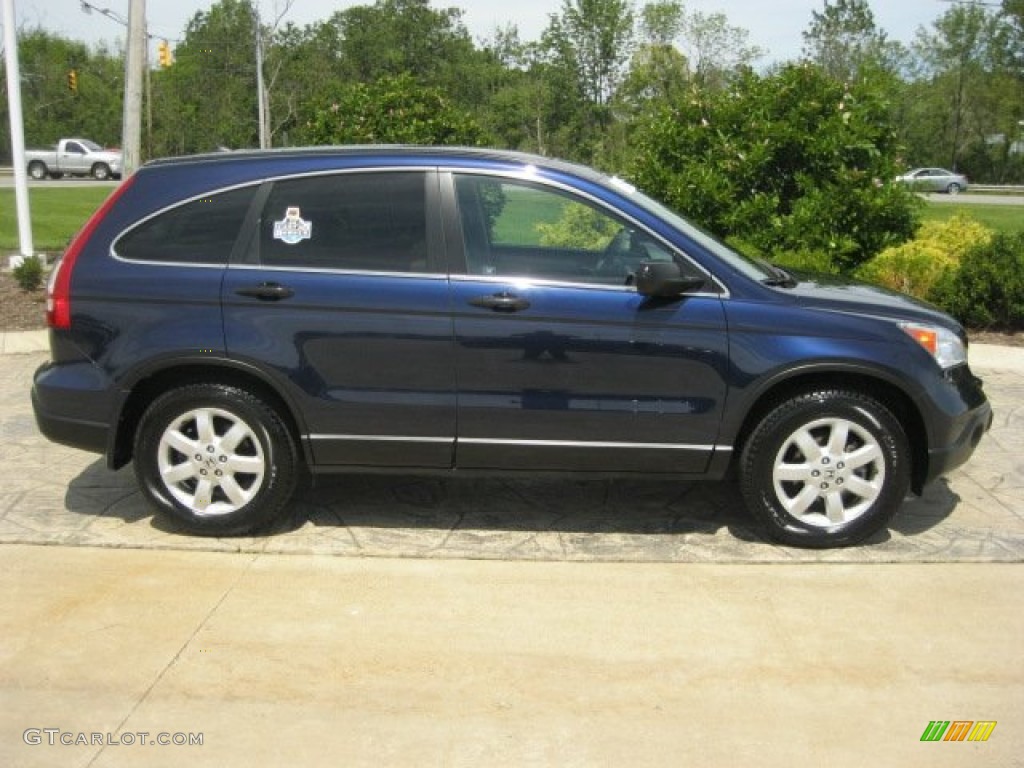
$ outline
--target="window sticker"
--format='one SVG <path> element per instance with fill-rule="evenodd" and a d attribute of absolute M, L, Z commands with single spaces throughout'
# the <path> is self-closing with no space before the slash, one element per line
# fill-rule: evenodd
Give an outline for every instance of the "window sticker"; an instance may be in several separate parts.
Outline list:
<path fill-rule="evenodd" d="M 312 232 L 312 222 L 302 220 L 299 207 L 287 207 L 284 220 L 274 222 L 273 238 L 287 244 L 292 245 L 311 238 Z"/>

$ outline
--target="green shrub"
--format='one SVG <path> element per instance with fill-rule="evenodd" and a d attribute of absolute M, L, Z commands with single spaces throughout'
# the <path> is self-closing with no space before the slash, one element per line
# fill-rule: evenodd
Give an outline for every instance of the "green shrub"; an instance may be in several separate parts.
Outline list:
<path fill-rule="evenodd" d="M 13 269 L 13 274 L 20 287 L 25 291 L 33 291 L 39 288 L 43 281 L 44 269 L 42 260 L 35 256 L 31 256 L 23 259 L 22 263 Z"/>
<path fill-rule="evenodd" d="M 965 255 L 973 249 L 991 243 L 993 232 L 969 217 L 958 215 L 944 222 L 930 221 L 921 226 L 914 240 L 885 250 L 859 268 L 856 273 L 857 278 L 924 299 L 930 299 L 934 289 L 947 275 L 954 274 Z"/>
<path fill-rule="evenodd" d="M 569 202 L 563 207 L 559 220 L 549 223 L 539 223 L 536 226 L 542 246 L 582 249 L 597 251 L 605 249 L 611 242 L 619 228 L 615 220 L 590 207 L 574 202 Z"/>
<path fill-rule="evenodd" d="M 905 186 L 887 182 L 898 174 L 899 147 L 887 82 L 874 78 L 861 78 L 846 84 L 817 66 L 804 62 L 785 65 L 760 76 L 750 68 L 737 73 L 723 89 L 694 89 L 690 95 L 647 110 L 635 123 L 631 137 L 633 152 L 626 174 L 641 188 L 720 237 L 742 238 L 765 253 L 821 251 L 846 274 L 882 250 L 912 238 L 922 202 Z"/>
<path fill-rule="evenodd" d="M 1024 232 L 1011 234 L 999 233 L 989 243 L 976 246 L 964 255 L 958 269 L 948 272 L 935 287 L 930 298 L 966 325 L 975 328 L 996 328 L 1006 330 L 1019 330 L 1024 328 Z"/>
<path fill-rule="evenodd" d="M 940 246 L 930 241 L 915 240 L 900 246 L 888 249 L 867 263 L 857 271 L 856 276 L 860 279 L 923 299 L 928 297 L 937 283 L 948 273 L 955 272 L 958 261 Z"/>

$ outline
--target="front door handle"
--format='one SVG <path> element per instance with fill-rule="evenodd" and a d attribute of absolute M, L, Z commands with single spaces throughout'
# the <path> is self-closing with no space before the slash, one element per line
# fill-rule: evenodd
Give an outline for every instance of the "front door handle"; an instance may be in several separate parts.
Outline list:
<path fill-rule="evenodd" d="M 266 301 L 275 301 L 291 297 L 294 293 L 293 289 L 275 282 L 264 282 L 257 285 L 244 287 L 235 290 L 236 295 L 256 298 Z"/>
<path fill-rule="evenodd" d="M 507 292 L 503 292 L 496 294 L 474 298 L 469 301 L 469 305 L 493 310 L 499 312 L 516 312 L 527 308 L 531 305 L 528 300 Z"/>

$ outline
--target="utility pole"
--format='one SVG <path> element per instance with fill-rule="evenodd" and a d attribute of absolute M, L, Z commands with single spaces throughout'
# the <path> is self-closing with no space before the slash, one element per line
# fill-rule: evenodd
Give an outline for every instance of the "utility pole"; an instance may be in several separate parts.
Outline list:
<path fill-rule="evenodd" d="M 20 253 L 22 259 L 34 256 L 27 182 L 27 172 L 24 153 L 25 148 L 20 83 L 20 69 L 17 44 L 14 0 L 2 0 L 6 70 L 12 153 L 12 160 L 15 183 L 17 220 L 18 224 Z"/>
<path fill-rule="evenodd" d="M 262 33 L 258 5 L 254 9 L 254 14 L 256 57 L 259 134 L 260 149 L 267 149 L 270 145 L 267 127 L 265 91 L 263 67 L 263 50 Z"/>
<path fill-rule="evenodd" d="M 129 10 L 127 48 L 125 68 L 125 89 L 122 130 L 123 176 L 128 177 L 137 170 L 141 160 L 141 140 L 143 73 L 147 66 L 145 55 L 146 43 L 145 0 L 131 0 Z"/>

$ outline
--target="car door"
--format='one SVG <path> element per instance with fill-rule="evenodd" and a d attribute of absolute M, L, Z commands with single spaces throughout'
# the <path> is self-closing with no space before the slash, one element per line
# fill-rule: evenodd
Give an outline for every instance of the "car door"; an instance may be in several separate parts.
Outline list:
<path fill-rule="evenodd" d="M 85 157 L 86 151 L 82 145 L 75 141 L 68 141 L 65 142 L 61 150 L 59 161 L 60 170 L 70 173 L 80 173 L 87 169 Z"/>
<path fill-rule="evenodd" d="M 454 359 L 447 277 L 439 255 L 442 249 L 436 202 L 437 182 L 434 170 L 353 172 L 284 179 L 265 184 L 250 216 L 253 235 L 244 253 L 227 271 L 222 291 L 227 349 L 231 355 L 270 372 L 298 405 L 316 465 L 451 467 L 455 431 Z"/>
<path fill-rule="evenodd" d="M 449 247 L 454 253 L 452 288 L 458 379 L 458 438 L 455 461 L 459 468 L 673 472 L 703 472 L 713 452 L 724 402 L 728 345 L 723 306 L 709 277 L 706 292 L 675 300 L 647 299 L 625 283 L 644 260 L 679 260 L 684 269 L 698 270 L 666 244 L 601 205 L 564 189 L 528 180 L 457 172 L 441 182 L 451 209 Z"/>

